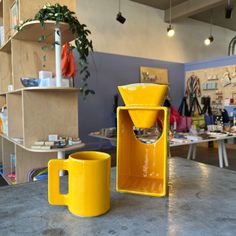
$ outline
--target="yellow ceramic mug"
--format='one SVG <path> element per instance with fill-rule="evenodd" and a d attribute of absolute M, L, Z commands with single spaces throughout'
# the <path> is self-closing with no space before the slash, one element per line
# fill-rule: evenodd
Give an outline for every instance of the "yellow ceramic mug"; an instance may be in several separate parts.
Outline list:
<path fill-rule="evenodd" d="M 109 210 L 110 206 L 110 155 L 105 153 L 99 152 L 88 151 L 86 152 L 78 152 L 70 155 L 67 160 L 50 160 L 48 166 L 48 200 L 50 204 L 57 205 L 67 205 L 70 212 L 76 215 L 85 217 L 102 215 Z M 60 194 L 59 170 L 68 170 L 68 194 Z"/>

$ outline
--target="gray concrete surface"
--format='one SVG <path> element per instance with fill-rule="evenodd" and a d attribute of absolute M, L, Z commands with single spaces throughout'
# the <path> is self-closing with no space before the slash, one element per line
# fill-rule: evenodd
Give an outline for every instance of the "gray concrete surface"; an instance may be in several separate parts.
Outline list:
<path fill-rule="evenodd" d="M 236 235 L 236 172 L 187 160 L 180 158 L 171 158 L 169 162 L 169 171 L 170 175 L 169 184 L 169 197 L 163 198 L 159 198 L 120 193 L 115 192 L 115 168 L 112 172 L 111 210 L 103 216 L 91 218 L 79 218 L 69 213 L 66 207 L 49 205 L 47 201 L 47 182 L 43 181 L 36 183 L 31 183 L 14 186 L 0 187 L 0 235 L 89 235 L 123 235 L 121 236 L 144 235 L 179 235 L 183 236 Z M 66 185 L 66 176 L 62 181 L 64 189 Z"/>

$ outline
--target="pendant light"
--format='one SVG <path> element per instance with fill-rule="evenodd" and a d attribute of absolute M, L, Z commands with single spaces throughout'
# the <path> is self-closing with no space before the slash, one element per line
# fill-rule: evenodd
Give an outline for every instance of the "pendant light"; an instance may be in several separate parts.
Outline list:
<path fill-rule="evenodd" d="M 210 29 L 210 33 L 209 37 L 204 40 L 204 44 L 207 46 L 209 46 L 214 40 L 214 38 L 212 34 L 212 24 L 213 26 L 212 21 L 212 13 L 211 11 L 211 16 Z"/>
<path fill-rule="evenodd" d="M 232 12 L 233 8 L 231 4 L 231 2 L 232 1 L 228 0 L 225 8 L 225 17 L 226 19 L 230 19 L 232 15 Z"/>
<path fill-rule="evenodd" d="M 176 34 L 175 33 L 174 29 L 171 23 L 172 18 L 171 20 L 172 16 L 171 15 L 172 11 L 171 13 L 172 8 L 171 10 L 172 6 L 171 5 L 171 0 L 170 1 L 170 10 L 169 14 L 170 18 L 169 21 L 169 25 L 167 29 L 167 33 L 168 37 L 172 37 Z"/>
<path fill-rule="evenodd" d="M 119 0 L 119 7 L 119 11 L 116 17 L 116 20 L 122 24 L 124 24 L 126 20 L 126 18 L 122 16 L 121 10 L 120 9 L 121 9 L 120 4 L 121 6 L 121 2 L 120 1 L 122 0 Z"/>

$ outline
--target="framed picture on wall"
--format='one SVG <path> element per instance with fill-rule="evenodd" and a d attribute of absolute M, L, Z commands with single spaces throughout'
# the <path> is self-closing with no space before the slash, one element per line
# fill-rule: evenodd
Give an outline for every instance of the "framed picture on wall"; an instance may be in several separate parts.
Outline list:
<path fill-rule="evenodd" d="M 18 0 L 15 0 L 12 5 L 10 9 L 10 22 L 11 32 L 11 36 L 13 36 L 15 32 L 16 32 L 15 27 L 16 26 L 19 24 L 19 20 L 18 5 Z"/>
<path fill-rule="evenodd" d="M 165 68 L 146 67 L 141 66 L 140 69 L 141 83 L 148 83 L 165 84 L 169 85 L 168 76 L 168 70 Z"/>

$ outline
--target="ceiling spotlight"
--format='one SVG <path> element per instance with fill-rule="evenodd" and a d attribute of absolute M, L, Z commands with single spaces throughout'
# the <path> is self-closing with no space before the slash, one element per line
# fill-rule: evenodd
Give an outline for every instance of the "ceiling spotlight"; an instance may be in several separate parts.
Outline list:
<path fill-rule="evenodd" d="M 122 24 L 124 24 L 126 20 L 126 18 L 122 16 L 121 9 L 120 11 L 121 7 L 121 0 L 119 0 L 119 11 L 116 17 L 116 20 Z"/>
<path fill-rule="evenodd" d="M 170 10 L 169 17 L 170 15 L 169 21 L 169 25 L 167 29 L 167 33 L 168 37 L 172 37 L 176 34 L 175 33 L 174 29 L 171 23 L 171 18 L 172 20 L 171 13 L 171 0 L 170 1 Z"/>
<path fill-rule="evenodd" d="M 208 46 L 214 41 L 214 37 L 211 35 L 206 39 L 205 38 L 204 43 L 207 47 Z"/>
<path fill-rule="evenodd" d="M 117 15 L 116 20 L 122 24 L 124 24 L 126 20 L 126 18 L 122 16 L 122 14 L 120 11 Z"/>
<path fill-rule="evenodd" d="M 225 17 L 226 19 L 230 19 L 231 17 L 233 8 L 231 4 L 230 5 L 230 0 L 228 0 L 225 8 Z"/>
<path fill-rule="evenodd" d="M 175 33 L 174 29 L 172 25 L 169 25 L 167 29 L 167 34 L 169 37 L 173 37 L 175 34 Z"/>

